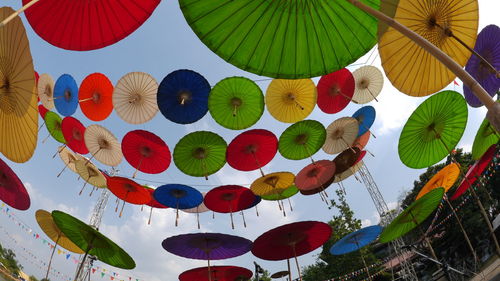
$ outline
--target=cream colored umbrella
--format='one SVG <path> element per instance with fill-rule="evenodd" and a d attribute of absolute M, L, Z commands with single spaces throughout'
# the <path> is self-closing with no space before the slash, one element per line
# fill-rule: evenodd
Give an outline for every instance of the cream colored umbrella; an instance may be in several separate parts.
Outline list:
<path fill-rule="evenodd" d="M 294 123 L 302 120 L 310 114 L 316 105 L 317 97 L 317 93 L 315 83 L 310 79 L 296 79 L 292 80 L 280 79 L 274 79 L 268 86 L 265 97 L 265 104 L 270 114 L 279 121 L 287 123 Z"/>
<path fill-rule="evenodd" d="M 330 154 L 335 154 L 343 151 L 346 149 L 351 148 L 353 144 L 357 137 L 359 128 L 358 122 L 355 118 L 349 117 L 343 117 L 336 120 L 329 125 L 326 130 L 327 134 L 325 142 L 322 148 L 325 153 Z"/>
<path fill-rule="evenodd" d="M 102 126 L 94 124 L 87 127 L 85 131 L 84 136 L 85 143 L 89 151 L 92 155 L 91 159 L 94 158 L 100 162 L 105 165 L 112 166 L 116 166 L 120 164 L 122 160 L 123 156 L 121 149 L 121 145 L 115 136 L 107 129 Z"/>
<path fill-rule="evenodd" d="M 79 154 L 75 153 L 70 150 L 64 145 L 58 148 L 58 153 L 62 161 L 64 162 L 65 166 L 63 169 L 57 176 L 58 177 L 63 173 L 66 168 L 68 168 L 74 172 L 77 173 L 77 171 L 75 165 L 78 160 L 84 160 L 85 158 Z"/>
<path fill-rule="evenodd" d="M 38 96 L 42 104 L 46 109 L 51 110 L 55 107 L 53 93 L 54 89 L 54 85 L 55 83 L 51 75 L 46 73 L 44 73 L 39 76 L 38 85 L 37 83 Z"/>
<path fill-rule="evenodd" d="M 118 116 L 127 123 L 134 124 L 142 124 L 152 119 L 158 112 L 157 98 L 158 84 L 154 77 L 144 72 L 132 72 L 123 76 L 117 83 L 114 89 L 112 98 L 113 106 Z"/>
<path fill-rule="evenodd" d="M 365 104 L 370 102 L 375 99 L 377 101 L 377 97 L 380 93 L 383 87 L 384 78 L 382 72 L 378 68 L 373 66 L 368 65 L 359 68 L 352 73 L 355 81 L 355 89 L 352 101 L 358 104 Z"/>
<path fill-rule="evenodd" d="M 85 182 L 82 188 L 79 193 L 81 195 L 87 183 L 95 187 L 102 188 L 107 188 L 107 180 L 103 173 L 90 161 L 86 159 L 76 161 L 75 166 L 76 170 L 79 175 Z M 90 197 L 94 190 L 94 188 L 90 194 Z"/>
<path fill-rule="evenodd" d="M 206 206 L 202 200 L 202 203 L 196 207 L 188 209 L 182 209 L 180 210 L 186 213 L 191 213 L 196 214 L 197 218 L 198 229 L 200 229 L 200 225 L 199 214 L 202 213 L 209 211 L 209 210 Z M 202 192 L 203 198 L 205 197 L 206 193 L 207 192 Z M 214 217 L 214 214 L 213 215 Z"/>

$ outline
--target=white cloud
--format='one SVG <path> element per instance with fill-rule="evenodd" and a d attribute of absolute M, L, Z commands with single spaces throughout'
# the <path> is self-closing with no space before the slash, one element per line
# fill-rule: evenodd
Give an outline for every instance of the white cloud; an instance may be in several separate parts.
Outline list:
<path fill-rule="evenodd" d="M 57 203 L 53 200 L 51 198 L 47 197 L 36 188 L 30 183 L 26 182 L 24 184 L 30 195 L 30 198 L 37 200 L 32 200 L 34 205 L 37 209 L 42 209 L 46 210 L 50 212 L 53 210 L 59 210 L 73 215 L 79 213 L 79 208 L 74 206 L 70 206 L 62 203 Z"/>
<path fill-rule="evenodd" d="M 370 221 L 372 220 L 367 219 L 364 219 L 360 222 L 362 223 L 362 227 L 367 227 L 372 225 L 374 224 Z"/>

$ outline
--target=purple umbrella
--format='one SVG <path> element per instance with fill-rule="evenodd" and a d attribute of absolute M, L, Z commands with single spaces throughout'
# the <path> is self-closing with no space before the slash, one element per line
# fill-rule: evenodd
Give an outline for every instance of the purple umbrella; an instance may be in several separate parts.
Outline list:
<path fill-rule="evenodd" d="M 500 28 L 495 25 L 487 25 L 478 35 L 474 50 L 488 62 L 491 66 L 489 66 L 477 56 L 473 54 L 468 61 L 465 67 L 465 70 L 470 73 L 489 94 L 493 97 L 500 87 L 500 77 L 496 77 L 500 74 L 498 71 L 500 68 Z M 472 92 L 469 87 L 464 84 L 463 88 L 465 97 L 469 105 L 473 107 L 481 107 L 483 104 Z"/>

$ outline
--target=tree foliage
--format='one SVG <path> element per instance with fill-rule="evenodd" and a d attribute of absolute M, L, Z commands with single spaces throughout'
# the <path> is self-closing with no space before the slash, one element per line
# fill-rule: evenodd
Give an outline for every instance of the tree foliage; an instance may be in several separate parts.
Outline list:
<path fill-rule="evenodd" d="M 0 261 L 12 274 L 17 275 L 21 271 L 23 267 L 18 262 L 16 259 L 16 256 L 14 252 L 10 249 L 5 248 L 0 245 Z"/>

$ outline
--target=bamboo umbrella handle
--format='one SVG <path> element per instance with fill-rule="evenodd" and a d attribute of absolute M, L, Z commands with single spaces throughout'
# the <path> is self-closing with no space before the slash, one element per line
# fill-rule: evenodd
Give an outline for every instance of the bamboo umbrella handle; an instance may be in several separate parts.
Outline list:
<path fill-rule="evenodd" d="M 40 0 L 33 0 L 27 4 L 3 20 L 0 24 L 0 28 L 4 26 L 8 23 L 13 19 L 30 7 L 39 1 Z"/>

